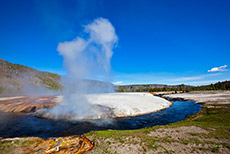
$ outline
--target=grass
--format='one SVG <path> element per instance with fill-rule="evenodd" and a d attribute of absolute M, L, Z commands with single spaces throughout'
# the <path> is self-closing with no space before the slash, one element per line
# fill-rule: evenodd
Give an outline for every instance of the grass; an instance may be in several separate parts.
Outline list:
<path fill-rule="evenodd" d="M 199 136 L 200 134 L 201 133 L 196 133 L 190 132 L 189 134 L 192 136 Z"/>
<path fill-rule="evenodd" d="M 184 139 L 182 141 L 183 144 L 188 145 L 189 143 L 189 141 Z"/>
<path fill-rule="evenodd" d="M 35 69 L 22 65 L 18 64 L 14 64 L 9 62 L 6 62 L 10 68 L 11 67 L 13 69 L 17 70 L 21 72 L 35 71 L 37 71 Z"/>
<path fill-rule="evenodd" d="M 182 142 L 183 144 L 188 145 L 190 143 L 196 143 L 194 144 L 198 145 L 202 143 L 199 139 L 195 138 L 192 138 L 187 140 L 183 139 Z"/>
<path fill-rule="evenodd" d="M 125 141 L 120 137 L 115 137 L 114 139 L 119 141 L 120 143 L 124 143 Z"/>
<path fill-rule="evenodd" d="M 62 85 L 60 83 L 60 76 L 56 74 L 45 72 L 40 72 L 35 76 L 41 80 L 42 84 L 46 86 L 46 88 L 48 88 L 52 90 L 58 91 L 62 90 Z"/>
<path fill-rule="evenodd" d="M 220 147 L 219 146 L 215 146 L 210 150 L 213 152 L 218 152 Z"/>
<path fill-rule="evenodd" d="M 93 135 L 95 136 L 104 138 L 108 138 L 113 137 L 111 138 L 122 137 L 129 136 L 138 137 L 148 134 L 148 133 L 157 129 L 163 126 L 155 126 L 153 127 L 140 129 L 132 130 L 110 130 L 96 131 L 92 131 L 84 135 L 89 136 Z"/>
<path fill-rule="evenodd" d="M 208 134 L 197 133 L 191 135 L 196 136 L 205 136 L 208 138 L 226 139 L 230 139 L 230 132 L 229 134 L 230 126 L 230 108 L 213 108 L 209 109 L 207 108 L 203 108 L 202 110 L 184 121 L 182 121 L 170 124 L 164 127 L 169 127 L 188 126 L 197 126 L 207 130 L 211 132 Z M 196 117 L 200 117 L 196 119 L 193 118 Z"/>
<path fill-rule="evenodd" d="M 159 139 L 160 142 L 167 143 L 178 142 L 178 140 L 173 139 L 169 136 L 167 137 L 166 137 Z"/>
<path fill-rule="evenodd" d="M 18 150 L 23 151 L 30 147 L 34 144 L 37 144 L 43 141 L 41 138 L 23 138 L 19 139 L 11 140 L 6 140 L 0 141 L 0 154 L 17 153 L 16 151 Z"/>

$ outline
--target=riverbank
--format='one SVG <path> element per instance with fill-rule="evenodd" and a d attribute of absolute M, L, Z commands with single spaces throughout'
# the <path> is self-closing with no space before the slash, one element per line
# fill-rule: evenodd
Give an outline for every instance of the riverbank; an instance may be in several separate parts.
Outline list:
<path fill-rule="evenodd" d="M 210 93 L 202 92 L 203 98 L 205 94 L 209 94 L 205 99 L 212 98 L 214 105 L 210 101 L 206 102 L 204 100 L 202 110 L 183 121 L 178 122 L 163 126 L 156 126 L 149 128 L 134 130 L 121 131 L 117 130 L 97 131 L 86 134 L 88 138 L 92 140 L 96 143 L 96 147 L 91 151 L 87 152 L 90 154 L 107 153 L 151 153 L 226 153 L 230 153 L 230 107 L 228 99 L 224 99 L 227 98 L 222 96 L 220 92 L 214 92 L 211 98 Z M 185 99 L 180 94 L 180 98 L 173 98 L 176 99 Z M 182 94 L 185 96 L 190 96 L 188 94 Z"/>
<path fill-rule="evenodd" d="M 199 103 L 206 107 L 211 108 L 213 108 L 217 106 L 230 104 L 230 91 L 194 91 L 192 92 L 186 93 L 174 94 L 170 94 L 162 96 L 163 98 L 167 98 L 176 100 L 180 99 L 188 101 L 196 101 L 194 102 Z"/>
<path fill-rule="evenodd" d="M 86 134 L 84 135 L 94 142 L 95 147 L 91 151 L 85 152 L 89 154 L 114 153 L 181 153 L 230 153 L 230 105 L 225 103 L 225 104 L 217 104 L 215 108 L 204 106 L 201 111 L 187 118 L 186 120 L 162 126 L 156 126 L 148 128 L 133 130 L 117 130 L 95 131 Z M 12 149 L 12 146 L 19 148 L 23 150 L 28 149 L 34 149 L 34 144 L 29 144 L 25 147 L 18 145 L 17 142 L 11 141 L 11 144 L 0 141 L 0 153 L 14 153 L 8 149 Z"/>

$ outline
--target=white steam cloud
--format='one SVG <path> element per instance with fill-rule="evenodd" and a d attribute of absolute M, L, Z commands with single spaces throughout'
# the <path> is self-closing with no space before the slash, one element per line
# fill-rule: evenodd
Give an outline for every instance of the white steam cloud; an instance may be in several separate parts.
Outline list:
<path fill-rule="evenodd" d="M 109 72 L 110 68 L 110 61 L 113 54 L 112 50 L 115 44 L 118 40 L 115 30 L 111 23 L 107 19 L 101 18 L 95 20 L 91 23 L 85 26 L 84 32 L 89 34 L 89 38 L 85 39 L 80 37 L 75 38 L 73 41 L 68 42 L 68 41 L 60 43 L 59 44 L 57 49 L 61 56 L 62 55 L 64 59 L 64 63 L 67 69 L 68 75 L 73 75 L 76 77 L 92 77 L 93 74 L 98 76 L 102 73 Z M 96 72 L 94 71 L 100 71 L 100 73 Z"/>
<path fill-rule="evenodd" d="M 112 84 L 106 84 L 110 79 L 109 75 L 111 67 L 110 65 L 110 61 L 113 54 L 112 50 L 116 44 L 118 40 L 115 30 L 112 24 L 106 19 L 102 18 L 98 18 L 88 25 L 84 26 L 84 33 L 85 37 L 78 37 L 73 40 L 60 43 L 57 48 L 59 54 L 63 56 L 64 64 L 67 70 L 67 74 L 62 80 L 64 87 L 64 95 L 61 104 L 57 106 L 47 110 L 40 110 L 39 113 L 44 112 L 51 118 L 65 118 L 77 120 L 87 118 L 95 117 L 99 117 L 102 113 L 98 107 L 93 107 L 87 98 L 86 94 L 91 93 L 106 92 L 110 92 L 114 90 Z M 101 83 L 97 81 L 91 81 L 93 80 L 101 80 L 106 82 Z M 84 80 L 89 79 L 91 80 Z"/>

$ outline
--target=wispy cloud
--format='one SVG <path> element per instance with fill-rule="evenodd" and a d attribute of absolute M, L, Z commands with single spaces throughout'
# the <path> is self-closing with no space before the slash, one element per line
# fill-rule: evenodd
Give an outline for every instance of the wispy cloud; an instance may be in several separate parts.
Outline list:
<path fill-rule="evenodd" d="M 216 67 L 215 67 L 210 70 L 207 71 L 209 72 L 219 72 L 228 71 L 228 69 L 226 69 L 227 65 L 222 65 L 224 66 Z"/>
<path fill-rule="evenodd" d="M 181 84 L 194 85 L 198 85 L 214 83 L 220 81 L 230 80 L 229 76 L 230 74 L 230 72 L 223 73 L 219 72 L 215 72 L 217 73 L 212 73 L 196 75 L 189 75 L 189 74 L 185 76 L 184 74 L 162 73 L 156 73 L 136 74 L 120 74 L 115 76 L 115 81 L 122 81 L 122 85 L 137 84 L 163 84 L 176 85 Z"/>
<path fill-rule="evenodd" d="M 203 81 L 193 81 L 188 83 L 191 85 L 205 85 L 213 83 L 212 84 L 219 82 L 225 81 L 227 80 L 205 80 Z"/>
<path fill-rule="evenodd" d="M 112 83 L 115 85 L 119 85 L 123 84 L 123 81 L 117 81 Z"/>
<path fill-rule="evenodd" d="M 222 73 L 217 73 L 213 74 L 205 74 L 197 76 L 183 77 L 182 77 L 171 79 L 173 81 L 189 81 L 200 80 L 208 77 L 220 75 Z"/>

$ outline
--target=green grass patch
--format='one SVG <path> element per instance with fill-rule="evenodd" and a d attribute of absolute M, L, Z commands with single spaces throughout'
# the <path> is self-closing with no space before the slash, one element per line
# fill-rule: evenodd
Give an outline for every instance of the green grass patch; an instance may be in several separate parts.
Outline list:
<path fill-rule="evenodd" d="M 189 134 L 192 136 L 200 136 L 200 133 L 196 133 L 190 132 Z"/>
<path fill-rule="evenodd" d="M 170 137 L 161 138 L 158 140 L 164 143 L 167 143 L 178 142 L 178 140 L 173 139 L 169 136 Z"/>
<path fill-rule="evenodd" d="M 189 144 L 189 140 L 187 140 L 183 139 L 182 142 L 183 144 L 188 145 Z"/>
<path fill-rule="evenodd" d="M 196 144 L 197 145 L 201 144 L 202 143 L 199 139 L 195 138 L 191 138 L 190 140 L 189 138 L 189 141 Z"/>
<path fill-rule="evenodd" d="M 182 121 L 174 123 L 164 126 L 165 128 L 170 127 L 189 126 L 196 126 L 200 127 L 209 131 L 209 133 L 207 134 L 197 134 L 195 133 L 191 134 L 191 133 L 189 134 L 195 136 L 197 135 L 206 136 L 206 138 L 228 139 L 230 138 L 230 132 L 229 134 L 230 126 L 230 108 L 213 108 L 211 109 L 203 108 L 201 111 L 190 117 L 184 121 Z M 194 118 L 196 116 L 200 118 L 194 119 Z"/>
<path fill-rule="evenodd" d="M 113 137 L 111 138 L 126 136 L 132 136 L 133 138 L 136 137 L 140 137 L 145 135 L 152 131 L 153 131 L 163 126 L 153 126 L 155 127 L 147 128 L 140 129 L 134 130 L 110 130 L 96 131 L 92 131 L 84 135 L 89 136 L 94 135 L 98 137 L 107 138 Z"/>
<path fill-rule="evenodd" d="M 120 143 L 124 143 L 125 141 L 120 137 L 116 137 L 113 139 L 118 140 L 119 140 Z"/>
<path fill-rule="evenodd" d="M 208 151 L 211 149 L 202 147 L 200 148 L 199 149 L 199 150 Z"/>
<path fill-rule="evenodd" d="M 60 83 L 60 76 L 56 74 L 44 72 L 40 72 L 35 76 L 37 77 L 41 80 L 42 84 L 47 88 L 52 89 L 50 90 L 61 91 L 62 89 L 62 85 Z"/>
<path fill-rule="evenodd" d="M 220 147 L 219 146 L 215 146 L 210 150 L 213 152 L 218 152 Z"/>

